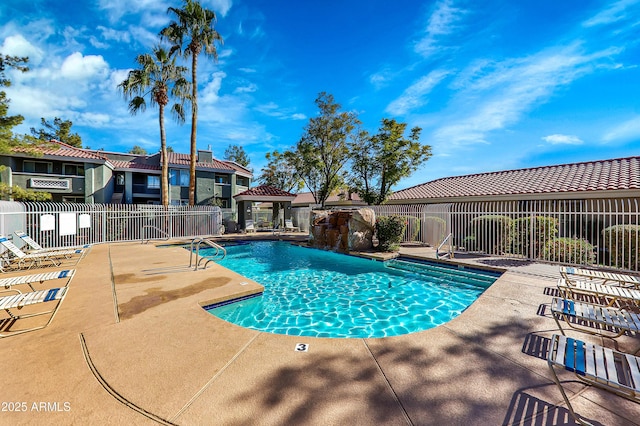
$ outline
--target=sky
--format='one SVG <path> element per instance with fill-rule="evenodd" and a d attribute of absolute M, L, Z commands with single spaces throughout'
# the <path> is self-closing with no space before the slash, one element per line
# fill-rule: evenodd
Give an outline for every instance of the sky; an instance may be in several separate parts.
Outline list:
<path fill-rule="evenodd" d="M 376 134 L 384 117 L 422 128 L 420 141 L 431 146 L 433 156 L 410 177 L 402 180 L 394 189 L 401 189 L 443 177 L 640 155 L 640 0 L 500 0 L 467 1 L 449 0 L 349 0 L 299 1 L 271 0 L 201 0 L 202 5 L 217 13 L 216 28 L 225 42 L 217 47 L 218 61 L 200 56 L 198 69 L 199 91 L 198 149 L 212 149 L 216 158 L 222 158 L 228 145 L 241 145 L 249 155 L 256 176 L 266 164 L 265 153 L 292 148 L 300 138 L 309 119 L 319 113 L 314 102 L 321 91 L 332 94 L 343 110 L 357 113 L 364 129 Z M 28 134 L 31 127 L 39 128 L 41 118 L 69 120 L 89 148 L 127 152 L 136 144 L 155 154 L 159 149 L 158 110 L 151 108 L 132 117 L 117 85 L 124 80 L 139 54 L 148 53 L 161 42 L 157 33 L 172 20 L 167 7 L 181 7 L 181 0 L 79 0 L 72 2 L 49 0 L 3 0 L 0 4 L 0 53 L 30 57 L 29 73 L 7 72 L 14 84 L 5 91 L 11 100 L 9 115 L 22 114 L 26 121 L 13 131 Z M 189 153 L 190 118 L 181 126 L 167 114 L 167 142 L 176 152 Z"/>

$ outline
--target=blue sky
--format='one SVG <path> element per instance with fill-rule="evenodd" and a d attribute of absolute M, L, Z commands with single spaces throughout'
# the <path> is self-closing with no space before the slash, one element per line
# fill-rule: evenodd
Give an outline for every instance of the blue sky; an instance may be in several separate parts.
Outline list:
<path fill-rule="evenodd" d="M 308 1 L 259 0 L 202 0 L 202 4 L 217 12 L 217 29 L 224 39 L 217 63 L 201 57 L 198 71 L 200 84 L 198 148 L 211 147 L 219 159 L 230 144 L 243 145 L 256 172 L 265 164 L 265 152 L 288 149 L 298 141 L 309 118 L 318 112 L 313 101 L 322 90 L 331 93 L 344 110 L 357 111 L 365 129 L 375 133 L 382 118 L 393 118 L 423 128 L 421 141 L 432 146 L 433 157 L 411 177 L 400 182 L 399 189 L 441 177 L 639 155 L 640 147 L 640 0 L 595 1 L 589 0 L 537 0 L 507 1 L 344 0 Z M 135 55 L 149 52 L 158 41 L 157 33 L 171 20 L 166 8 L 182 6 L 179 0 L 91 0 L 71 2 L 48 0 L 4 0 L 0 5 L 0 49 L 1 53 L 31 57 L 31 71 L 25 74 L 10 73 L 14 84 L 7 92 L 12 101 L 9 114 L 23 114 L 26 123 L 16 131 L 27 133 L 30 127 L 39 127 L 41 117 L 71 120 L 86 146 L 124 152 L 138 144 L 151 153 L 159 150 L 157 109 L 132 117 L 116 87 L 134 65 Z M 189 123 L 180 126 L 167 116 L 167 143 L 180 153 L 189 151 Z"/>

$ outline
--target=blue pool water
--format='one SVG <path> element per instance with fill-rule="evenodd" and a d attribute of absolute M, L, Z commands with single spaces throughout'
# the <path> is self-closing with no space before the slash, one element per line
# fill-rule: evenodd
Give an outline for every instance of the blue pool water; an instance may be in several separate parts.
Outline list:
<path fill-rule="evenodd" d="M 322 337 L 380 337 L 400 335 L 428 329 L 447 322 L 457 316 L 497 279 L 498 274 L 486 274 L 473 271 L 396 261 L 381 262 L 319 250 L 300 247 L 283 242 L 265 242 L 227 246 L 227 258 L 217 263 L 264 285 L 265 289 L 262 295 L 222 306 L 210 308 L 209 312 L 227 321 L 249 328 L 279 334 Z M 205 250 L 199 252 L 206 256 Z"/>

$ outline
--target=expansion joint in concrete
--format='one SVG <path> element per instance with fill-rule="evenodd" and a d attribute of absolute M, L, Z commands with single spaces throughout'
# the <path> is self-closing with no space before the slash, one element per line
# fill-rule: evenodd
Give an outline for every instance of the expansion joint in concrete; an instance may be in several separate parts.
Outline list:
<path fill-rule="evenodd" d="M 142 415 L 160 424 L 172 426 L 177 425 L 140 407 L 127 399 L 115 390 L 104 378 L 100 373 L 91 358 L 83 333 L 79 333 L 79 337 L 84 357 L 88 367 L 101 386 L 105 389 L 106 392 L 112 396 L 119 402 Z"/>

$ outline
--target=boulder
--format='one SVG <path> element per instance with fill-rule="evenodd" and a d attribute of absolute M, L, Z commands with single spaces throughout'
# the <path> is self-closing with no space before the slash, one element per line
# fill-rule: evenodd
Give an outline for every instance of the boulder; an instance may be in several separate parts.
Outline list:
<path fill-rule="evenodd" d="M 353 212 L 349 224 L 349 236 L 348 240 L 349 250 L 360 251 L 364 251 L 369 250 L 373 247 L 372 240 L 375 229 L 375 212 L 369 208 L 362 208 Z"/>

